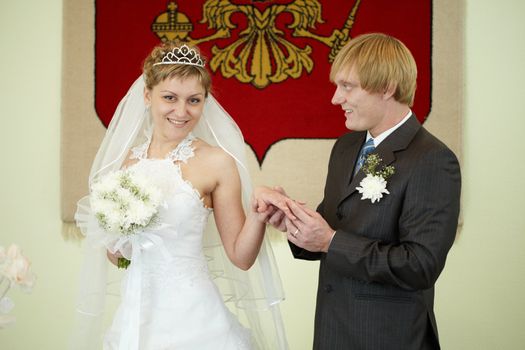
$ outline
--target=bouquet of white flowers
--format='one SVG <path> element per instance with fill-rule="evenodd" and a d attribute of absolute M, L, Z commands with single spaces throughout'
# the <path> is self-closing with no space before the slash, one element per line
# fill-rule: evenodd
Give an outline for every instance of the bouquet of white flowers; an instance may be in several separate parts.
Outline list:
<path fill-rule="evenodd" d="M 128 169 L 124 170 L 119 170 L 108 174 L 93 184 L 90 199 L 91 208 L 101 227 L 107 232 L 111 234 L 131 235 L 139 231 L 153 226 L 157 224 L 158 212 L 158 208 L 161 203 L 162 195 L 159 189 L 152 183 L 148 177 Z M 119 258 L 119 267 L 127 267 L 130 261 L 124 258 Z"/>
<path fill-rule="evenodd" d="M 0 245 L 0 329 L 14 322 L 14 317 L 7 314 L 14 306 L 14 304 L 6 295 L 10 288 L 14 285 L 18 285 L 24 292 L 30 292 L 34 284 L 36 277 L 31 271 L 30 268 L 31 263 L 22 253 L 19 247 L 13 243 L 6 249 Z"/>

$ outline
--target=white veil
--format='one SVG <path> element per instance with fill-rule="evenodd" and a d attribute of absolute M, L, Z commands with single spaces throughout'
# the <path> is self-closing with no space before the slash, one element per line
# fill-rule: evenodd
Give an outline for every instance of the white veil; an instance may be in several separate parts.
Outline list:
<path fill-rule="evenodd" d="M 228 306 L 252 332 L 257 349 L 288 349 L 286 338 L 278 304 L 285 299 L 277 267 L 269 241 L 265 236 L 259 255 L 255 263 L 249 271 L 243 271 L 234 266 L 226 256 L 213 219 L 212 216 L 204 237 L 204 247 L 210 271 Z M 106 249 L 100 238 L 101 231 L 90 209 L 88 196 L 79 200 L 75 219 L 85 237 L 83 244 L 85 257 L 81 269 L 76 322 L 72 338 L 71 349 L 100 349 L 104 332 L 102 325 L 107 315 L 106 297 L 112 294 L 111 287 L 116 282 L 111 276 L 110 265 L 106 257 Z M 109 172 L 120 169 L 130 149 L 142 143 L 152 132 L 151 121 L 144 102 L 144 80 L 141 75 L 133 84 L 118 106 L 108 128 L 92 166 L 89 178 L 90 187 L 96 178 Z M 246 211 L 251 193 L 251 184 L 246 162 L 243 136 L 235 122 L 210 94 L 206 99 L 202 117 L 192 133 L 211 145 L 218 146 L 235 158 L 242 185 L 243 202 Z"/>

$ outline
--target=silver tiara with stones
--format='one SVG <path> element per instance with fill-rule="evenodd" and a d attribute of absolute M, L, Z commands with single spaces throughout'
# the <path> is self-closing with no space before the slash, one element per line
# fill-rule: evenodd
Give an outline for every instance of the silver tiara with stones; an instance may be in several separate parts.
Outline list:
<path fill-rule="evenodd" d="M 158 65 L 169 65 L 173 64 L 190 65 L 201 67 L 205 67 L 205 63 L 201 57 L 194 49 L 190 49 L 187 45 L 183 44 L 182 46 L 176 47 L 172 50 L 166 53 L 163 57 L 161 61 L 153 64 L 153 66 Z"/>

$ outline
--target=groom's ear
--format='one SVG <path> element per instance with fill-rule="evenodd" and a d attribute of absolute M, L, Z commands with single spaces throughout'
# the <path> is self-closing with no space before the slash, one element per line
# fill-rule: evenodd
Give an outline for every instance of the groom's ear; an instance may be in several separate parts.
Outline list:
<path fill-rule="evenodd" d="M 393 97 L 395 93 L 397 88 L 397 84 L 392 82 L 390 82 L 386 88 L 383 93 L 383 99 L 386 100 Z"/>

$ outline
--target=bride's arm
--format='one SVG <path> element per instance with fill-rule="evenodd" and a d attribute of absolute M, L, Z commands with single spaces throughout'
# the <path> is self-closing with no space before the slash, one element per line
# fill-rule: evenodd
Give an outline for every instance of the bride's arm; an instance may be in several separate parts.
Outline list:
<path fill-rule="evenodd" d="M 238 267 L 244 270 L 249 269 L 254 263 L 259 251 L 264 235 L 267 218 L 274 212 L 274 207 L 270 206 L 263 212 L 258 212 L 256 203 L 250 203 L 247 216 L 244 212 L 241 199 L 241 184 L 235 161 L 225 153 L 217 169 L 217 183 L 212 195 L 215 220 L 226 252 L 230 260 Z M 284 207 L 287 199 L 285 196 L 268 188 L 260 188 L 255 191 L 257 196 L 262 196 L 269 199 L 274 203 Z"/>

